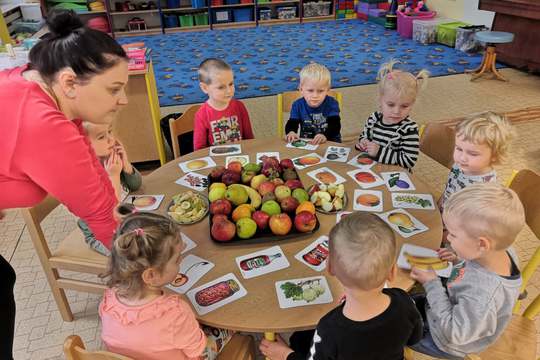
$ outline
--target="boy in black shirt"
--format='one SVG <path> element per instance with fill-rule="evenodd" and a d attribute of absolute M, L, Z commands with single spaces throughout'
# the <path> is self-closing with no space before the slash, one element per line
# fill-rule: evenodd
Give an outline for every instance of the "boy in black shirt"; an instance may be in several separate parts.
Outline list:
<path fill-rule="evenodd" d="M 396 245 L 394 234 L 388 225 L 374 214 L 355 212 L 342 219 L 331 231 L 329 237 L 329 255 L 327 266 L 328 272 L 338 278 L 344 288 L 345 300 L 320 320 L 315 331 L 311 347 L 306 355 L 298 351 L 292 351 L 279 336 L 277 342 L 261 341 L 260 351 L 271 360 L 321 359 L 344 360 L 360 359 L 365 360 L 403 360 L 404 346 L 414 344 L 422 338 L 422 320 L 413 302 L 405 291 L 395 288 L 384 288 L 385 282 L 393 280 L 397 272 L 395 263 Z"/>

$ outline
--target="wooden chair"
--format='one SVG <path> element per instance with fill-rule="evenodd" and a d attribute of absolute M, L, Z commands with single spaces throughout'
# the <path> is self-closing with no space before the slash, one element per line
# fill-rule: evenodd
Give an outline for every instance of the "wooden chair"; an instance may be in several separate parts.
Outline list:
<path fill-rule="evenodd" d="M 455 143 L 455 132 L 454 128 L 435 122 L 432 122 L 421 126 L 419 133 L 420 133 L 420 151 L 447 168 L 451 169 L 454 162 L 453 159 L 453 155 Z"/>
<path fill-rule="evenodd" d="M 277 125 L 278 137 L 285 137 L 285 126 L 284 122 L 283 113 L 285 112 L 289 113 L 295 100 L 296 100 L 303 96 L 301 95 L 300 91 L 292 91 L 288 92 L 285 92 L 277 95 L 277 108 L 278 114 Z M 343 110 L 342 105 L 342 93 L 334 90 L 330 90 L 327 95 L 334 97 L 338 103 L 341 111 Z"/>
<path fill-rule="evenodd" d="M 59 270 L 66 270 L 97 275 L 103 273 L 106 269 L 107 257 L 94 251 L 85 243 L 83 234 L 78 228 L 61 241 L 56 251 L 51 251 L 41 228 L 41 222 L 60 204 L 57 200 L 49 196 L 44 200 L 34 207 L 21 210 L 31 238 L 45 273 L 61 315 L 64 321 L 73 321 L 73 316 L 65 294 L 65 289 L 101 294 L 106 286 L 98 281 L 94 282 L 69 278 L 60 275 Z"/>
<path fill-rule="evenodd" d="M 186 109 L 186 110 L 179 118 L 175 119 L 170 119 L 169 122 L 172 144 L 174 157 L 175 159 L 181 156 L 180 151 L 180 144 L 178 138 L 179 136 L 193 132 L 194 128 L 194 123 L 195 115 L 201 106 L 202 105 L 193 105 Z"/>

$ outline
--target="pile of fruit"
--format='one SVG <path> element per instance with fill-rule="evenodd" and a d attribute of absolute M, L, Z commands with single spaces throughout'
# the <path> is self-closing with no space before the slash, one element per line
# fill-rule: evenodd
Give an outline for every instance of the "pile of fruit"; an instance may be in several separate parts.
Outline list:
<path fill-rule="evenodd" d="M 211 235 L 214 240 L 222 242 L 271 235 L 283 236 L 293 231 L 304 233 L 313 231 L 317 224 L 314 205 L 309 201 L 309 196 L 298 177 L 293 162 L 289 159 L 283 159 L 279 161 L 274 157 L 264 157 L 261 164 L 248 163 L 243 166 L 240 162 L 232 161 L 227 168 L 220 166 L 214 168 L 208 176 L 211 183 L 209 188 Z"/>
<path fill-rule="evenodd" d="M 308 194 L 310 197 L 310 201 L 319 209 L 325 212 L 335 212 L 343 210 L 345 206 L 345 189 L 343 184 L 336 185 L 334 184 L 327 185 L 323 184 L 313 184 L 308 190 Z"/>

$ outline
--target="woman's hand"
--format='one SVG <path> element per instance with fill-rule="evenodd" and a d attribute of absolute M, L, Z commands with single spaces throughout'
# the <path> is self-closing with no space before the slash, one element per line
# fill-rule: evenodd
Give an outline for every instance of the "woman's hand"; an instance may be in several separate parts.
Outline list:
<path fill-rule="evenodd" d="M 286 139 L 289 143 L 295 140 L 299 139 L 299 137 L 297 133 L 292 131 L 286 135 Z"/>
<path fill-rule="evenodd" d="M 311 144 L 316 145 L 324 143 L 328 140 L 327 139 L 324 134 L 318 134 L 311 140 Z"/>
<path fill-rule="evenodd" d="M 116 151 L 120 158 L 122 162 L 123 167 L 122 169 L 125 173 L 130 174 L 134 173 L 133 172 L 133 168 L 128 158 L 128 156 L 122 143 L 118 140 L 116 140 L 116 144 L 114 150 L 115 151 Z"/>
<path fill-rule="evenodd" d="M 260 344 L 259 348 L 263 355 L 272 360 L 286 360 L 289 354 L 293 352 L 293 350 L 287 346 L 287 345 L 284 341 L 280 336 L 276 334 L 276 341 L 270 341 L 263 339 Z"/>

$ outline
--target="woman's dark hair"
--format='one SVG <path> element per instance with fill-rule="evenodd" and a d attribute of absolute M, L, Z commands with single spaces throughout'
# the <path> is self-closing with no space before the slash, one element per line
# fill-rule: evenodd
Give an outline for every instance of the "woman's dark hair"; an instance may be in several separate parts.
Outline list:
<path fill-rule="evenodd" d="M 37 70 L 47 83 L 51 83 L 59 70 L 66 67 L 70 67 L 80 79 L 84 81 L 94 75 L 102 73 L 115 65 L 121 60 L 127 60 L 127 55 L 121 46 L 106 33 L 86 27 L 73 10 L 51 10 L 47 17 L 47 24 L 50 32 L 44 36 L 31 50 L 29 55 L 30 69 Z"/>

